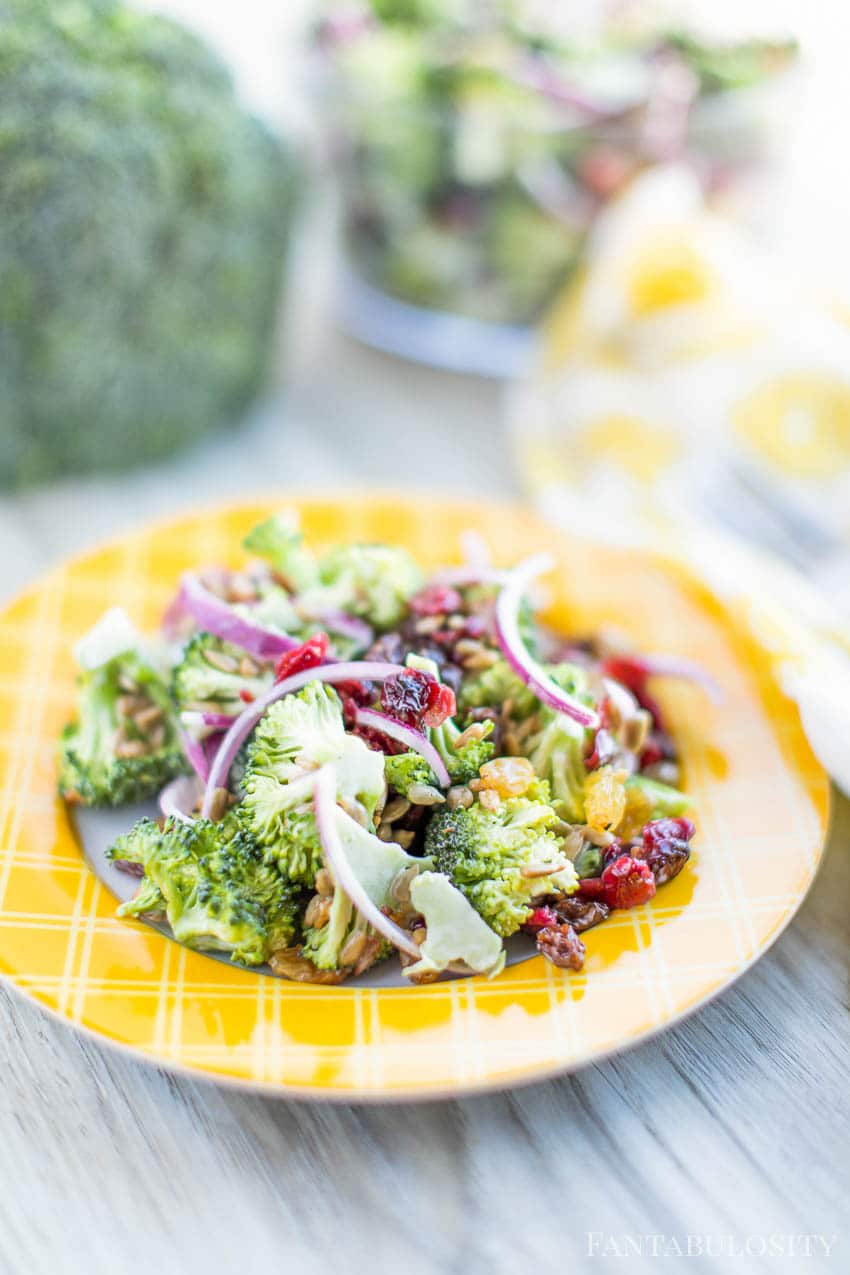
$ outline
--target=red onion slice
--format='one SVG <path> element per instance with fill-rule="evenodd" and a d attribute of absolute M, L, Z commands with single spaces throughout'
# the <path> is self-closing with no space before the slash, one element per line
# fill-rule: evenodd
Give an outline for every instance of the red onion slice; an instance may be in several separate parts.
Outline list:
<path fill-rule="evenodd" d="M 308 620 L 320 622 L 325 629 L 331 633 L 347 638 L 365 648 L 371 645 L 374 635 L 372 627 L 362 619 L 338 610 L 304 610 L 299 608 L 301 614 Z M 298 608 L 298 600 L 297 596 L 293 599 L 294 603 Z"/>
<path fill-rule="evenodd" d="M 197 777 L 202 784 L 206 784 L 210 768 L 210 764 L 203 741 L 196 738 L 186 731 L 181 731 L 180 736 L 183 749 L 189 762 Z"/>
<path fill-rule="evenodd" d="M 193 811 L 201 794 L 201 786 L 196 777 L 180 776 L 169 783 L 159 794 L 159 807 L 164 818 L 173 817 L 184 823 L 191 824 L 195 822 L 194 817 L 188 812 Z"/>
<path fill-rule="evenodd" d="M 380 910 L 361 885 L 350 866 L 337 826 L 337 818 L 348 818 L 336 805 L 336 779 L 332 766 L 325 766 L 316 772 L 314 791 L 314 808 L 317 827 L 327 865 L 337 885 L 347 895 L 357 912 L 397 948 L 419 960 L 419 949 L 410 936 Z"/>
<path fill-rule="evenodd" d="M 598 728 L 599 718 L 597 713 L 571 696 L 561 688 L 554 681 L 529 653 L 520 635 L 518 619 L 523 594 L 531 580 L 553 567 L 554 561 L 549 555 L 541 554 L 529 558 L 515 568 L 497 597 L 495 612 L 495 629 L 497 639 L 504 655 L 516 674 L 534 693 L 541 702 L 588 728 Z"/>
<path fill-rule="evenodd" d="M 316 680 L 332 684 L 339 682 L 365 680 L 381 681 L 405 672 L 404 666 L 372 661 L 353 661 L 307 669 L 276 684 L 254 702 L 233 722 L 222 740 L 208 776 L 202 809 L 202 817 L 209 817 L 216 788 L 226 786 L 231 766 L 240 747 L 269 706 L 288 693 L 298 690 L 312 681 Z"/>
<path fill-rule="evenodd" d="M 451 786 L 451 777 L 436 747 L 419 731 L 378 711 L 357 707 L 354 713 L 355 721 L 359 724 L 378 731 L 404 744 L 409 751 L 415 751 L 428 763 L 438 780 L 441 787 L 447 788 Z"/>
<path fill-rule="evenodd" d="M 178 613 L 189 613 L 201 628 L 261 658 L 272 658 L 301 645 L 299 640 L 256 623 L 236 613 L 231 606 L 206 587 L 199 575 L 188 572 L 183 575 L 178 596 L 166 612 L 166 622 L 171 624 Z"/>

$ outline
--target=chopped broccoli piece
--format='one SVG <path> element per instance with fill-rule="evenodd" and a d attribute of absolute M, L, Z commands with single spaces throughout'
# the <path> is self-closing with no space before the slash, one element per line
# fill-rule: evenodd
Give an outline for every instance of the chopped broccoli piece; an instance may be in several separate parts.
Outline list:
<path fill-rule="evenodd" d="M 161 830 L 150 820 L 140 820 L 130 832 L 117 839 L 108 856 L 142 863 L 146 874 L 139 894 L 119 908 L 119 915 L 140 915 L 163 908 L 176 939 L 195 949 L 230 952 L 233 959 L 249 965 L 261 964 L 274 949 L 290 945 L 297 934 L 300 909 L 300 889 L 282 875 L 275 864 L 264 857 L 260 848 L 228 819 L 219 824 L 200 819 L 191 825 L 170 818 Z"/>
<path fill-rule="evenodd" d="M 201 632 L 194 635 L 185 647 L 181 660 L 172 673 L 171 695 L 180 710 L 204 704 L 210 712 L 241 712 L 244 707 L 243 691 L 253 699 L 263 694 L 273 683 L 273 671 L 270 665 L 260 665 L 254 657 L 249 657 L 252 665 L 260 671 L 246 675 L 240 669 L 247 654 L 238 647 L 206 632 Z"/>
<path fill-rule="evenodd" d="M 406 612 L 408 599 L 421 588 L 423 581 L 421 570 L 407 551 L 396 547 L 379 544 L 353 544 L 336 547 L 321 557 L 319 564 L 319 583 L 304 591 L 299 600 L 306 614 L 330 610 L 340 610 L 365 619 L 379 629 L 389 629 L 398 624 Z"/>
<path fill-rule="evenodd" d="M 331 687 L 316 681 L 274 703 L 257 726 L 242 781 L 243 799 L 238 810 L 245 829 L 276 856 L 281 868 L 289 877 L 311 884 L 321 864 L 321 849 L 311 805 L 313 781 L 310 773 L 323 763 L 334 763 L 341 798 L 360 803 L 370 820 L 385 792 L 383 754 L 369 749 L 361 739 L 345 732 L 340 699 Z"/>
<path fill-rule="evenodd" d="M 404 969 L 405 976 L 415 979 L 424 974 L 436 974 L 448 969 L 464 972 L 484 973 L 491 977 L 503 969 L 505 956 L 501 939 L 485 922 L 447 875 L 437 872 L 426 871 L 414 878 L 410 886 L 411 902 L 425 920 L 426 938 L 420 949 L 420 960 Z"/>
<path fill-rule="evenodd" d="M 433 856 L 437 869 L 450 877 L 493 930 L 505 937 L 517 931 L 529 916 L 535 899 L 542 895 L 572 893 L 577 887 L 576 874 L 551 827 L 558 820 L 555 810 L 544 800 L 545 788 L 539 796 L 510 798 L 491 811 L 477 803 L 467 809 L 441 809 L 432 816 L 425 837 L 425 852 Z M 538 875 L 537 870 L 551 864 L 551 871 Z"/>
<path fill-rule="evenodd" d="M 179 740 L 165 681 L 138 652 L 127 651 L 82 672 L 78 680 L 79 694 L 78 721 L 68 724 L 62 733 L 58 791 L 67 801 L 92 806 L 115 806 L 142 801 L 156 794 L 168 781 L 188 768 Z"/>
<path fill-rule="evenodd" d="M 260 582 L 260 596 L 258 601 L 251 603 L 236 603 L 231 607 L 237 614 L 259 625 L 275 629 L 282 633 L 297 636 L 301 628 L 302 622 L 286 590 L 275 584 L 268 582 Z"/>
<path fill-rule="evenodd" d="M 390 887 L 399 872 L 411 866 L 422 867 L 425 861 L 410 856 L 398 845 L 392 842 L 384 842 L 363 828 L 342 811 L 337 810 L 337 826 L 352 871 L 372 901 L 380 908 L 390 903 Z M 344 891 L 336 888 L 328 921 L 320 928 L 307 928 L 301 954 L 311 960 L 319 969 L 339 969 L 347 948 L 359 958 L 363 945 L 349 943 L 357 934 L 364 933 L 369 937 L 375 937 L 375 932 L 355 909 Z M 376 960 L 391 954 L 391 945 L 382 941 Z"/>
<path fill-rule="evenodd" d="M 686 812 L 693 804 L 688 795 L 675 788 L 640 774 L 635 774 L 626 779 L 626 788 L 639 789 L 652 803 L 651 819 L 680 816 Z"/>
<path fill-rule="evenodd" d="M 584 821 L 584 785 L 587 772 L 584 763 L 585 728 L 566 715 L 544 708 L 541 712 L 542 728 L 529 742 L 526 753 L 538 777 L 548 781 L 553 797 L 552 803 L 560 816 L 569 821 L 579 823 Z"/>
<path fill-rule="evenodd" d="M 303 536 L 284 512 L 270 518 L 254 527 L 242 542 L 245 549 L 263 558 L 269 563 L 276 574 L 284 579 L 288 588 L 294 592 L 300 592 L 316 584 L 318 580 L 318 565 L 314 556 L 303 544 Z"/>
<path fill-rule="evenodd" d="M 522 720 L 532 715 L 540 707 L 536 697 L 514 672 L 506 660 L 500 659 L 488 668 L 464 678 L 457 698 L 461 717 L 471 709 L 489 707 L 501 710 L 508 700 L 511 704 L 510 716 L 517 720 Z"/>
<path fill-rule="evenodd" d="M 493 722 L 482 723 L 486 734 L 480 739 L 470 740 L 458 748 L 457 741 L 463 733 L 452 719 L 447 719 L 440 727 L 430 730 L 431 740 L 440 754 L 448 770 L 453 783 L 466 784 L 478 775 L 481 766 L 491 759 L 494 753 L 494 745 L 487 737 L 493 730 Z"/>
<path fill-rule="evenodd" d="M 418 784 L 439 788 L 439 782 L 427 762 L 417 752 L 408 752 L 400 754 L 385 756 L 384 761 L 385 778 L 388 786 L 392 787 L 401 795 L 406 797 L 412 784 Z"/>

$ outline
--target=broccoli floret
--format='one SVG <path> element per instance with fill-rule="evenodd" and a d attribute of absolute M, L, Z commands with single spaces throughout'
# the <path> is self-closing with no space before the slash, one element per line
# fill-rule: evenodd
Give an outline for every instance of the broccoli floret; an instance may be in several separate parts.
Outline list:
<path fill-rule="evenodd" d="M 59 792 L 67 801 L 90 806 L 115 806 L 143 801 L 159 792 L 168 781 L 188 768 L 179 740 L 165 681 L 139 653 L 129 650 L 82 672 L 79 678 L 78 721 L 68 724 L 62 733 L 60 753 Z"/>
<path fill-rule="evenodd" d="M 278 514 L 255 526 L 242 542 L 246 550 L 265 559 L 293 592 L 301 592 L 318 582 L 318 565 L 314 555 L 304 546 L 303 537 L 286 514 Z"/>
<path fill-rule="evenodd" d="M 548 781 L 553 798 L 552 803 L 560 816 L 571 822 L 580 823 L 584 821 L 584 784 L 587 772 L 584 763 L 585 728 L 566 715 L 547 709 L 541 709 L 543 727 L 530 741 L 526 753 L 538 777 Z"/>
<path fill-rule="evenodd" d="M 369 749 L 361 739 L 345 732 L 340 699 L 331 687 L 317 681 L 273 704 L 257 726 L 242 781 L 243 798 L 238 813 L 248 833 L 275 855 L 282 869 L 291 878 L 311 884 L 321 864 L 321 849 L 311 805 L 313 781 L 310 773 L 323 764 L 334 763 L 340 798 L 359 803 L 370 820 L 385 792 L 383 754 Z"/>
<path fill-rule="evenodd" d="M 205 705 L 209 711 L 232 712 L 244 709 L 244 692 L 253 699 L 267 691 L 273 680 L 273 670 L 269 664 L 261 664 L 238 647 L 206 632 L 201 632 L 194 635 L 185 648 L 180 662 L 172 673 L 171 695 L 180 710 Z M 247 668 L 247 674 L 241 670 Z"/>
<path fill-rule="evenodd" d="M 192 948 L 230 952 L 233 959 L 249 965 L 261 964 L 274 949 L 290 945 L 297 934 L 301 904 L 300 889 L 281 874 L 276 865 L 265 858 L 260 848 L 228 819 L 217 824 L 201 819 L 190 825 L 170 818 L 161 830 L 150 820 L 140 820 L 130 832 L 117 839 L 108 856 L 142 863 L 146 873 L 139 894 L 119 908 L 119 916 L 138 915 L 163 909 L 176 939 Z"/>
<path fill-rule="evenodd" d="M 551 827 L 558 819 L 552 807 L 535 793 L 535 799 L 519 797 L 504 801 L 493 811 L 477 803 L 467 809 L 442 809 L 433 814 L 426 833 L 425 852 L 433 857 L 437 870 L 449 876 L 492 929 L 504 937 L 516 932 L 528 918 L 535 899 L 542 895 L 572 893 L 577 887 L 576 875 Z M 539 872 L 549 864 L 552 872 Z"/>
<path fill-rule="evenodd" d="M 510 700 L 510 716 L 517 720 L 523 720 L 533 714 L 539 706 L 537 699 L 514 672 L 506 660 L 500 659 L 488 668 L 464 678 L 458 696 L 458 706 L 461 718 L 472 709 L 490 707 L 501 710 L 504 704 Z"/>
<path fill-rule="evenodd" d="M 396 876 L 406 868 L 429 866 L 424 860 L 411 857 L 396 843 L 384 842 L 363 828 L 341 810 L 336 811 L 338 831 L 350 866 L 355 876 L 370 898 L 379 908 L 390 904 L 390 889 Z M 372 939 L 376 937 L 375 932 L 355 909 L 344 891 L 336 888 L 329 917 L 322 927 L 305 929 L 301 954 L 311 960 L 319 969 L 336 969 L 355 964 L 362 955 L 364 944 L 351 941 L 361 933 Z M 382 941 L 374 960 L 381 959 L 391 953 L 391 945 Z M 350 952 L 351 960 L 346 959 Z"/>
<path fill-rule="evenodd" d="M 485 733 L 481 739 L 470 739 L 458 748 L 457 741 L 462 733 L 459 727 L 449 718 L 439 727 L 431 730 L 431 739 L 441 756 L 454 783 L 465 784 L 478 775 L 481 766 L 491 759 L 494 753 L 494 744 L 486 737 L 493 731 L 493 722 L 482 723 Z"/>
<path fill-rule="evenodd" d="M 626 779 L 626 788 L 639 789 L 652 803 L 651 819 L 680 816 L 690 808 L 692 802 L 688 795 L 673 787 L 641 774 L 635 774 Z"/>
<path fill-rule="evenodd" d="M 385 756 L 384 763 L 385 778 L 388 786 L 393 788 L 399 794 L 406 797 L 412 784 L 417 784 L 439 788 L 439 782 L 427 762 L 417 752 L 408 752 L 400 754 Z"/>
<path fill-rule="evenodd" d="M 291 226 L 294 164 L 270 132 L 241 108 L 224 66 L 198 38 L 175 22 L 112 0 L 0 0 L 0 206 L 3 210 L 0 262 L 3 298 L 0 302 L 0 485 L 24 483 L 81 470 L 120 468 L 154 459 L 239 416 L 261 384 L 271 351 L 285 247 Z"/>
<path fill-rule="evenodd" d="M 299 600 L 306 614 L 319 613 L 324 610 L 340 610 L 365 619 L 379 629 L 389 629 L 398 624 L 406 612 L 408 599 L 421 588 L 423 581 L 421 570 L 408 552 L 396 547 L 379 544 L 353 544 L 338 547 L 323 555 L 319 562 L 319 583 L 305 591 Z"/>

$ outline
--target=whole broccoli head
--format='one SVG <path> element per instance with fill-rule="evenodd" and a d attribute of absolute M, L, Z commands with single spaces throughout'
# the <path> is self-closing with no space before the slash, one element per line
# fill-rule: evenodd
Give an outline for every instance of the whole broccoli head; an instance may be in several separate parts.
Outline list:
<path fill-rule="evenodd" d="M 59 793 L 69 802 L 92 806 L 115 806 L 139 802 L 156 795 L 169 780 L 188 769 L 178 735 L 165 681 L 139 653 L 129 650 L 81 673 L 78 682 L 78 718 L 64 728 L 60 742 Z"/>
<path fill-rule="evenodd" d="M 440 809 L 432 817 L 426 833 L 425 852 L 433 857 L 436 869 L 449 877 L 494 931 L 504 937 L 516 932 L 529 917 L 535 899 L 542 895 L 572 893 L 577 887 L 577 877 L 552 829 L 558 815 L 545 801 L 519 797 L 503 801 L 493 811 L 476 803 L 467 809 Z"/>
<path fill-rule="evenodd" d="M 272 704 L 257 726 L 242 781 L 243 798 L 238 811 L 246 831 L 277 858 L 282 870 L 290 877 L 310 885 L 323 861 L 312 809 L 313 771 L 323 764 L 334 763 L 340 798 L 358 803 L 368 821 L 385 793 L 383 754 L 370 750 L 361 739 L 345 732 L 340 699 L 331 687 L 316 681 Z"/>
<path fill-rule="evenodd" d="M 198 38 L 166 18 L 144 14 L 117 0 L 0 0 L 0 207 L 0 384 L 0 484 L 27 482 L 73 471 L 116 468 L 151 460 L 236 417 L 255 394 L 265 374 L 279 297 L 281 268 L 292 214 L 293 165 L 276 140 L 238 105 L 227 72 Z"/>
<path fill-rule="evenodd" d="M 389 629 L 398 624 L 405 614 L 409 598 L 421 588 L 424 579 L 420 568 L 405 549 L 381 544 L 349 544 L 332 549 L 319 559 L 319 583 L 305 590 L 300 599 L 307 611 L 340 610 L 364 619 L 379 629 Z"/>
<path fill-rule="evenodd" d="M 229 952 L 234 960 L 250 965 L 262 964 L 274 949 L 290 945 L 297 934 L 301 905 L 300 889 L 282 875 L 275 864 L 264 857 L 261 849 L 228 820 L 218 823 L 200 820 L 191 825 L 170 818 L 161 830 L 153 821 L 141 820 L 109 849 L 109 857 L 142 863 L 146 872 L 137 895 L 119 908 L 119 916 L 138 916 L 163 909 L 176 939 L 192 948 Z"/>
<path fill-rule="evenodd" d="M 246 654 L 243 650 L 209 633 L 201 632 L 193 636 L 185 648 L 180 663 L 176 665 L 172 673 L 171 694 L 179 709 L 196 709 L 202 704 L 209 712 L 237 713 L 243 710 L 245 703 L 242 691 L 254 699 L 262 694 L 271 686 L 274 676 L 272 666 Z"/>
<path fill-rule="evenodd" d="M 463 734 L 450 717 L 440 727 L 432 729 L 430 733 L 431 739 L 443 759 L 453 783 L 464 784 L 477 777 L 481 766 L 491 759 L 494 753 L 494 744 L 486 737 L 493 731 L 493 723 L 489 721 L 481 724 L 485 733 L 482 738 L 470 739 L 458 746 L 458 741 Z"/>

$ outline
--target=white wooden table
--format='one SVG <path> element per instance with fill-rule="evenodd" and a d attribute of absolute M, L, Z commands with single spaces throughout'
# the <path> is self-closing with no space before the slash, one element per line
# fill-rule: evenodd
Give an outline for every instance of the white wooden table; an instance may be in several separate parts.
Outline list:
<path fill-rule="evenodd" d="M 846 1176 L 849 1155 L 847 982 L 850 803 L 839 802 L 827 862 L 796 921 L 766 957 L 722 998 L 648 1044 L 568 1078 L 501 1095 L 454 1102 L 362 1108 L 272 1100 L 160 1072 L 84 1037 L 0 987 L 0 1271 L 33 1275 L 118 1275 L 370 1270 L 425 1275 L 542 1269 L 568 1272 L 612 1265 L 599 1248 L 674 1245 L 727 1253 L 700 1259 L 706 1270 L 811 1269 L 824 1259 L 734 1258 L 729 1244 L 758 1250 L 774 1236 L 823 1236 L 832 1247 L 829 1269 L 849 1269 Z M 501 445 L 497 387 L 405 366 L 329 334 L 319 308 L 301 307 L 287 393 L 277 392 L 247 427 L 168 464 L 130 477 L 75 482 L 1 501 L 0 588 L 5 596 L 64 554 L 167 510 L 286 485 L 403 484 L 513 494 L 510 459 Z M 654 1269 L 651 1257 L 632 1256 L 626 1269 Z"/>

